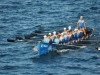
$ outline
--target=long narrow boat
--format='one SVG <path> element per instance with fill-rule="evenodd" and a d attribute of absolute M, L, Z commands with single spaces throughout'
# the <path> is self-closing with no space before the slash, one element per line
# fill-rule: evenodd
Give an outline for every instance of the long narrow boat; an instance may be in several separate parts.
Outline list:
<path fill-rule="evenodd" d="M 54 51 L 57 51 L 59 47 L 62 47 L 63 48 L 63 47 L 69 48 L 70 45 L 67 44 L 67 45 L 57 45 L 57 44 L 42 43 L 42 42 L 38 42 L 37 48 L 38 47 L 38 56 L 44 55 L 43 54 L 46 54 Z M 92 35 L 93 28 L 86 28 L 86 33 L 87 33 L 88 37 L 89 38 L 89 36 L 91 36 Z M 83 40 L 85 40 L 87 36 L 83 36 L 84 37 Z M 75 45 L 75 43 L 72 44 L 72 45 Z M 80 41 L 76 42 L 79 43 Z M 82 40 L 81 40 L 82 41 Z"/>

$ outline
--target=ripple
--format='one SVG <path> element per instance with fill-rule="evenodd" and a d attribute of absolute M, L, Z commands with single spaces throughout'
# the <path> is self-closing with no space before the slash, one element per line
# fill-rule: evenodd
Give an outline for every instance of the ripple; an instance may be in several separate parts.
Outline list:
<path fill-rule="evenodd" d="M 3 67 L 2 66 L 2 70 L 13 70 L 19 67 L 7 65 Z"/>
<path fill-rule="evenodd" d="M 96 56 L 91 56 L 93 57 L 89 58 L 95 60 L 100 59 L 100 57 Z"/>
<path fill-rule="evenodd" d="M 0 58 L 6 57 L 10 55 L 11 54 L 0 54 Z"/>
<path fill-rule="evenodd" d="M 5 4 L 6 5 L 0 5 L 0 9 L 18 9 L 20 7 L 18 6 L 9 5 Z"/>
<path fill-rule="evenodd" d="M 92 7 L 89 9 L 93 10 L 97 10 L 99 8 L 95 7 Z"/>

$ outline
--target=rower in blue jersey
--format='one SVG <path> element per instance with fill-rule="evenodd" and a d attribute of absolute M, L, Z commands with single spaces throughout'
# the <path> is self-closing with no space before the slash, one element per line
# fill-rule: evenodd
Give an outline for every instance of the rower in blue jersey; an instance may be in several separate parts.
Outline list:
<path fill-rule="evenodd" d="M 64 37 L 62 32 L 59 38 L 60 44 L 63 44 L 64 42 Z"/>
<path fill-rule="evenodd" d="M 67 31 L 65 27 L 63 33 L 65 36 L 67 33 Z"/>
<path fill-rule="evenodd" d="M 74 32 L 73 36 L 74 34 L 74 41 L 77 42 L 78 40 L 78 30 L 79 29 L 75 28 Z"/>
<path fill-rule="evenodd" d="M 68 31 L 66 35 L 64 35 L 64 37 L 65 41 L 63 42 L 68 43 L 69 39 L 67 35 L 68 33 Z"/>
<path fill-rule="evenodd" d="M 72 30 L 70 30 L 69 33 L 69 40 L 71 43 L 73 39 L 72 38 Z"/>
<path fill-rule="evenodd" d="M 84 35 L 86 35 L 86 30 L 85 32 L 86 26 L 86 24 L 84 20 L 83 21 L 83 16 L 80 16 L 80 19 L 78 21 L 76 27 L 77 25 L 77 28 L 84 32 Z"/>
<path fill-rule="evenodd" d="M 53 33 L 53 39 L 55 39 L 57 37 L 56 32 L 55 30 Z"/>
<path fill-rule="evenodd" d="M 53 41 L 53 40 L 51 36 L 51 33 L 48 34 L 49 42 L 51 45 Z"/>
<path fill-rule="evenodd" d="M 68 31 L 70 31 L 71 30 L 71 26 L 68 26 Z"/>
<path fill-rule="evenodd" d="M 45 34 L 44 37 L 43 42 L 45 43 L 49 43 L 49 39 Z"/>
<path fill-rule="evenodd" d="M 78 36 L 79 40 L 82 40 L 83 38 L 83 31 L 80 29 L 79 28 L 77 34 L 78 32 Z"/>
<path fill-rule="evenodd" d="M 59 44 L 59 37 L 56 37 L 54 40 L 55 45 L 56 44 Z"/>

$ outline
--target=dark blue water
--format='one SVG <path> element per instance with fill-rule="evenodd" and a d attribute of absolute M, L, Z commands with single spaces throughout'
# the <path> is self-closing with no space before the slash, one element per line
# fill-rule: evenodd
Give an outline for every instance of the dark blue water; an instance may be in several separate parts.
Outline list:
<path fill-rule="evenodd" d="M 33 49 L 36 45 L 37 42 L 43 38 L 42 36 L 47 33 L 56 30 L 63 29 L 63 27 L 68 27 L 70 24 L 74 29 L 76 24 L 76 23 L 80 16 L 84 16 L 84 18 L 88 27 L 92 27 L 95 29 L 93 33 L 96 35 L 89 39 L 98 40 L 100 40 L 100 0 L 0 0 L 0 75 L 100 75 L 100 51 L 98 51 L 94 48 L 100 46 L 99 43 L 93 42 L 91 42 L 95 45 L 88 45 L 90 46 L 83 47 L 76 49 L 72 49 L 67 52 L 61 53 L 56 53 L 44 56 L 43 58 L 34 58 L 35 53 Z M 42 31 L 42 33 L 37 36 L 22 42 L 7 42 L 8 37 L 9 38 L 14 39 L 18 36 L 22 37 L 35 31 L 37 29 L 38 31 L 38 29 Z M 36 26 L 41 25 L 41 28 Z"/>

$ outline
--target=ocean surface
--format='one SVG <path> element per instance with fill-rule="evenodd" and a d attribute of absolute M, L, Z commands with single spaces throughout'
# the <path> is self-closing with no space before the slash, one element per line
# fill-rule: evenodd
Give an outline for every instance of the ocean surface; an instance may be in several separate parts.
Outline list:
<path fill-rule="evenodd" d="M 100 47 L 100 0 L 0 0 L 0 75 L 100 75 L 100 51 L 96 50 L 95 47 Z M 50 54 L 48 54 L 42 57 L 38 58 L 34 58 L 34 55 L 36 55 L 35 48 L 38 42 L 39 41 L 43 39 L 43 35 L 44 35 L 50 32 L 61 30 L 65 27 L 72 26 L 72 29 L 74 29 L 78 20 L 80 16 L 83 16 L 87 26 L 88 27 L 94 28 L 93 35 L 89 40 L 97 40 L 95 41 L 91 41 L 91 44 L 87 46 L 86 45 L 81 47 L 77 49 L 70 49 L 66 52 L 62 52 Z M 14 41 L 16 37 L 20 37 L 24 38 L 27 35 L 34 33 L 35 30 L 40 30 L 41 32 L 42 33 L 38 33 L 38 35 L 29 39 L 26 39 L 23 41 L 7 42 L 7 39 L 14 39 Z M 63 49 L 61 50 L 65 50 L 67 49 Z"/>

